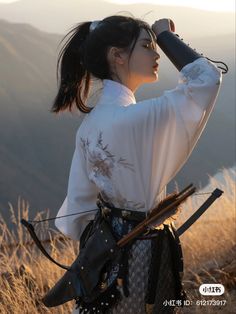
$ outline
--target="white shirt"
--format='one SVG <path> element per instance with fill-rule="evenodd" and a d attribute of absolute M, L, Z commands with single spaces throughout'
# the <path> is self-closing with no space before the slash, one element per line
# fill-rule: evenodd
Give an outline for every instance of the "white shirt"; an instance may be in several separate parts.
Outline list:
<path fill-rule="evenodd" d="M 111 80 L 104 80 L 104 85 L 101 97 L 95 107 L 84 119 L 77 132 L 76 139 L 76 145 L 70 172 L 67 196 L 59 211 L 58 216 L 87 211 L 91 212 L 59 219 L 55 222 L 57 229 L 74 239 L 78 240 L 85 226 L 94 216 L 97 210 L 96 202 L 98 193 L 102 192 L 104 198 L 108 199 L 116 207 L 140 211 L 150 211 L 165 195 L 165 188 L 181 168 L 189 157 L 201 134 L 212 110 L 218 93 L 222 78 L 221 71 L 212 63 L 204 58 L 200 58 L 185 66 L 180 72 L 178 85 L 172 90 L 165 91 L 161 97 L 136 102 L 134 95 L 126 86 Z"/>

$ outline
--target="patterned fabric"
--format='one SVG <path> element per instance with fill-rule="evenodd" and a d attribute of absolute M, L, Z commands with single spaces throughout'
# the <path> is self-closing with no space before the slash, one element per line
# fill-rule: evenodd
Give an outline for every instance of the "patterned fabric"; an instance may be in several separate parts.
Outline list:
<path fill-rule="evenodd" d="M 129 262 L 128 288 L 130 293 L 129 297 L 123 297 L 121 301 L 118 303 L 117 307 L 110 311 L 110 314 L 145 314 L 145 295 L 147 290 L 148 276 L 149 267 L 151 256 L 151 240 L 137 240 L 133 245 L 130 251 Z"/>
<path fill-rule="evenodd" d="M 132 163 L 127 162 L 126 158 L 119 156 L 115 156 L 109 149 L 108 145 L 105 145 L 103 139 L 103 133 L 99 131 L 99 133 L 93 144 L 87 139 L 83 139 L 81 136 L 81 146 L 84 156 L 88 160 L 91 169 L 89 174 L 89 178 L 99 189 L 100 193 L 105 201 L 108 201 L 114 204 L 120 208 L 124 208 L 132 210 L 137 210 L 141 209 L 145 207 L 144 203 L 130 201 L 124 198 L 121 193 L 117 187 L 113 182 L 112 178 L 114 173 L 123 170 L 135 172 Z"/>
<path fill-rule="evenodd" d="M 129 265 L 128 286 L 130 294 L 128 298 L 123 297 L 116 307 L 109 312 L 111 314 L 146 314 L 173 313 L 177 310 L 173 307 L 164 306 L 164 301 L 176 300 L 176 274 L 173 266 L 173 250 L 172 253 L 169 238 L 168 228 L 166 225 L 165 230 L 159 231 L 161 248 L 153 247 L 158 243 L 156 239 L 150 240 L 137 240 L 133 245 L 130 252 L 129 261 Z M 150 278 L 150 269 L 152 252 L 156 248 L 159 259 L 159 270 L 156 266 L 156 272 L 158 272 L 158 278 L 156 288 L 154 304 L 152 310 L 147 312 L 146 301 L 148 290 L 148 281 Z"/>
<path fill-rule="evenodd" d="M 153 313 L 163 313 L 167 314 L 169 313 L 173 313 L 173 307 L 170 307 L 164 306 L 164 301 L 176 300 L 176 281 L 174 276 L 173 269 L 171 254 L 170 246 L 167 237 L 163 237 L 162 248 L 162 255 L 160 259 L 160 263 L 159 276 L 157 285 L 156 290 L 155 303 L 153 311 Z"/>
<path fill-rule="evenodd" d="M 126 298 L 124 295 L 122 299 L 115 308 L 109 311 L 109 314 L 146 314 L 145 305 L 145 297 L 147 290 L 149 267 L 151 256 L 151 240 L 137 240 L 133 245 L 130 252 L 128 286 L 130 295 Z M 164 253 L 161 259 L 161 263 L 160 276 L 158 284 L 154 308 L 152 314 L 159 314 L 166 313 L 164 314 L 174 313 L 175 309 L 172 307 L 165 307 L 162 303 L 166 300 L 175 300 L 175 287 L 173 274 L 171 266 L 171 262 L 170 251 L 168 247 L 168 242 L 166 237 L 163 244 L 165 248 L 163 252 Z M 80 314 L 79 309 L 74 309 L 72 314 Z"/>
<path fill-rule="evenodd" d="M 115 307 L 109 310 L 108 314 L 155 314 L 164 313 L 168 314 L 175 313 L 176 309 L 173 307 L 166 307 L 163 301 L 176 300 L 176 279 L 173 264 L 173 252 L 171 248 L 170 241 L 171 232 L 169 228 L 166 224 L 164 230 L 158 230 L 158 237 L 151 240 L 136 240 L 132 245 L 129 251 L 128 260 L 128 286 L 129 296 L 125 298 L 121 287 L 122 298 Z M 156 252 L 159 260 L 156 266 L 156 273 L 158 273 L 156 288 L 152 310 L 148 312 L 146 307 L 148 290 L 148 285 L 150 277 L 150 269 L 152 258 L 152 252 Z M 112 217 L 110 222 L 115 236 L 119 239 L 133 228 L 135 224 L 121 218 Z M 109 275 L 110 278 L 115 278 L 119 269 L 114 267 L 114 273 Z M 74 309 L 73 314 L 80 314 L 79 309 Z M 155 247 L 158 242 L 160 247 Z M 160 242 L 155 240 L 160 238 Z"/>

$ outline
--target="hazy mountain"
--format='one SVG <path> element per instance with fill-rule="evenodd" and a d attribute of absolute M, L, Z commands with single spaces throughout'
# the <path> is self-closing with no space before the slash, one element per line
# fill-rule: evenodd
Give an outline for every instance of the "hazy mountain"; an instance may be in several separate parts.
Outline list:
<path fill-rule="evenodd" d="M 74 148 L 74 137 L 81 120 L 79 116 L 67 114 L 57 117 L 49 112 L 56 89 L 56 73 L 55 68 L 58 46 L 61 36 L 45 33 L 25 24 L 12 24 L 5 21 L 0 21 L 0 139 L 0 209 L 4 214 L 8 209 L 7 202 L 11 202 L 15 206 L 19 195 L 29 201 L 32 213 L 45 208 L 49 208 L 55 213 L 61 204 L 66 192 L 70 164 Z M 221 59 L 229 65 L 230 71 L 228 75 L 224 76 L 223 84 L 216 108 L 198 145 L 187 164 L 175 179 L 182 186 L 191 182 L 204 184 L 208 181 L 207 173 L 212 174 L 216 173 L 220 167 L 231 167 L 235 161 L 235 108 L 235 99 L 234 88 L 235 84 L 234 63 L 234 35 L 227 35 L 195 41 L 194 45 L 206 55 L 216 59 Z M 159 83 L 146 85 L 137 92 L 137 100 L 160 95 L 164 90 L 175 87 L 178 77 L 178 73 L 166 58 L 162 56 Z"/>
<path fill-rule="evenodd" d="M 74 134 L 80 120 L 67 116 L 57 117 L 49 112 L 56 89 L 56 73 L 55 68 L 57 48 L 61 36 L 44 33 L 28 25 L 10 24 L 1 20 L 0 25 L 0 62 L 1 66 L 0 77 L 0 105 L 1 109 L 0 122 L 0 192 L 0 199 L 1 209 L 5 208 L 8 201 L 15 203 L 19 195 L 28 200 L 33 208 L 42 209 L 46 207 L 54 208 L 59 205 L 65 191 L 69 165 L 74 144 Z"/>
<path fill-rule="evenodd" d="M 190 38 L 205 36 L 209 36 L 215 34 L 225 34 L 233 32 L 235 28 L 235 18 L 234 13 L 216 12 L 211 12 L 190 8 L 169 6 L 150 4 L 120 5 L 108 2 L 104 0 L 89 0 L 85 1 L 81 0 L 42 0 L 38 1 L 26 0 L 21 0 L 16 2 L 8 4 L 0 4 L 0 17 L 13 22 L 22 22 L 31 24 L 42 30 L 57 33 L 65 33 L 74 24 L 79 22 L 102 19 L 107 16 L 120 13 L 125 14 L 131 14 L 140 18 L 144 18 L 147 22 L 152 23 L 157 19 L 168 17 L 173 19 L 176 24 L 176 31 Z"/>

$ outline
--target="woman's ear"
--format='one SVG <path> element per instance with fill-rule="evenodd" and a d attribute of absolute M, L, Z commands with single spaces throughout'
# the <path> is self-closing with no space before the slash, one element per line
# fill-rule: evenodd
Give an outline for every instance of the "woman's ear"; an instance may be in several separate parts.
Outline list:
<path fill-rule="evenodd" d="M 115 47 L 110 47 L 108 51 L 107 57 L 110 64 L 118 64 L 123 65 L 126 61 L 127 57 L 125 51 L 124 53 L 123 49 Z"/>

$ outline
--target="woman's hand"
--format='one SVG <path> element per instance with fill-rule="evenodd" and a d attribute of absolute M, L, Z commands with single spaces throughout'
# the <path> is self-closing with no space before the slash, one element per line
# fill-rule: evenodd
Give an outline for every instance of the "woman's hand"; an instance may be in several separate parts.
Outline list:
<path fill-rule="evenodd" d="M 170 31 L 175 32 L 175 26 L 174 22 L 170 19 L 166 18 L 165 18 L 155 21 L 151 28 L 155 33 L 157 37 L 161 32 L 166 31 Z"/>

